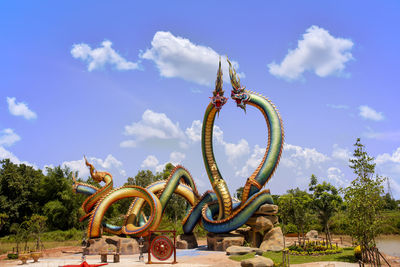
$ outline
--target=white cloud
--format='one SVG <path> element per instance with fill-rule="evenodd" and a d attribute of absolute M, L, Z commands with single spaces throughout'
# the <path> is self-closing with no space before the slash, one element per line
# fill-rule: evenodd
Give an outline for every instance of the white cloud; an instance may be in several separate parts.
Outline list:
<path fill-rule="evenodd" d="M 9 160 L 15 164 L 24 164 L 30 166 L 31 166 L 35 169 L 39 169 L 38 168 L 36 165 L 26 161 L 22 161 L 16 156 L 11 152 L 7 150 L 2 146 L 0 146 L 0 160 L 7 159 L 11 159 Z"/>
<path fill-rule="evenodd" d="M 198 142 L 201 141 L 201 137 L 202 123 L 200 120 L 194 120 L 192 123 L 191 127 L 186 129 L 185 132 L 187 136 L 190 140 L 194 142 Z"/>
<path fill-rule="evenodd" d="M 155 34 L 151 43 L 152 47 L 144 52 L 141 56 L 142 58 L 154 61 L 154 62 L 159 70 L 161 76 L 169 78 L 176 77 L 203 85 L 212 85 L 216 78 L 216 76 L 220 54 L 219 54 L 209 47 L 194 44 L 188 39 L 177 36 L 175 36 L 169 32 L 158 31 Z M 227 60 L 221 60 L 225 81 L 229 81 L 229 75 Z M 237 62 L 231 61 L 237 70 L 239 66 Z M 244 73 L 240 73 L 240 77 L 244 77 Z"/>
<path fill-rule="evenodd" d="M 141 167 L 142 168 L 155 168 L 158 164 L 159 162 L 157 158 L 153 155 L 148 155 L 150 156 L 147 156 L 145 160 L 142 162 Z"/>
<path fill-rule="evenodd" d="M 342 148 L 338 146 L 340 145 L 334 144 L 333 146 L 332 157 L 336 159 L 342 160 L 348 162 L 348 161 L 352 156 L 351 152 L 346 148 Z"/>
<path fill-rule="evenodd" d="M 87 158 L 90 163 L 95 167 L 97 171 L 108 171 L 114 176 L 116 171 L 120 176 L 126 176 L 126 171 L 121 167 L 123 166 L 122 162 L 118 160 L 113 156 L 110 153 L 104 160 L 100 158 L 92 157 Z M 85 163 L 84 158 L 79 160 L 71 161 L 64 161 L 61 165 L 63 168 L 66 167 L 70 168 L 73 171 L 78 171 L 80 177 L 85 178 L 89 175 L 89 170 Z"/>
<path fill-rule="evenodd" d="M 380 175 L 388 178 L 395 197 L 400 198 L 400 178 L 399 180 L 400 174 L 400 147 L 399 147 L 391 153 L 386 153 L 380 154 L 375 158 L 376 168 L 376 173 Z"/>
<path fill-rule="evenodd" d="M 376 157 L 375 161 L 377 164 L 392 163 L 399 163 L 400 165 L 400 147 L 399 147 L 391 154 L 387 153 L 381 154 Z"/>
<path fill-rule="evenodd" d="M 87 44 L 83 43 L 79 44 L 74 44 L 71 50 L 71 53 L 74 58 L 79 59 L 87 63 L 88 63 L 88 71 L 104 68 L 103 67 L 108 64 L 114 67 L 118 70 L 131 70 L 138 69 L 139 67 L 138 63 L 128 61 L 116 52 L 112 47 L 112 42 L 107 40 L 106 40 L 101 43 L 101 47 L 93 49 Z"/>
<path fill-rule="evenodd" d="M 10 161 L 16 164 L 20 164 L 21 162 L 13 153 L 5 149 L 4 147 L 0 146 L 0 160 L 7 159 L 7 158 L 11 160 Z"/>
<path fill-rule="evenodd" d="M 142 162 L 141 167 L 143 168 L 152 169 L 156 171 L 157 172 L 162 172 L 164 168 L 167 163 L 170 163 L 176 166 L 177 165 L 182 164 L 183 160 L 186 158 L 186 154 L 179 152 L 175 151 L 171 153 L 170 152 L 169 161 L 166 162 L 162 164 L 159 164 L 159 160 L 155 156 L 151 155 L 147 156 L 145 160 Z"/>
<path fill-rule="evenodd" d="M 353 47 L 353 43 L 350 39 L 336 38 L 330 34 L 327 30 L 314 25 L 307 29 L 302 39 L 298 41 L 298 46 L 295 50 L 290 50 L 281 63 L 277 65 L 274 61 L 268 65 L 270 73 L 275 76 L 289 80 L 293 80 L 302 78 L 302 74 L 306 71 L 314 72 L 318 76 L 323 77 L 341 74 L 345 68 L 345 64 L 353 58 L 353 57 L 350 51 Z"/>
<path fill-rule="evenodd" d="M 14 97 L 7 97 L 8 108 L 10 113 L 13 115 L 18 116 L 22 116 L 26 119 L 28 120 L 32 119 L 36 119 L 37 117 L 36 113 L 29 109 L 28 105 L 26 103 L 20 102 L 16 102 L 16 98 Z"/>
<path fill-rule="evenodd" d="M 262 148 L 257 145 L 254 146 L 253 152 L 248 160 L 247 160 L 245 165 L 239 170 L 235 172 L 236 177 L 237 176 L 246 177 L 246 178 L 250 176 L 253 171 L 257 168 L 261 161 L 265 152 L 266 152 L 265 148 Z"/>
<path fill-rule="evenodd" d="M 319 152 L 314 148 L 305 148 L 298 146 L 285 143 L 284 148 L 283 155 L 281 161 L 282 164 L 289 167 L 295 167 L 303 169 L 304 167 L 307 169 L 311 167 L 311 165 L 322 163 L 330 159 L 329 157 Z"/>
<path fill-rule="evenodd" d="M 213 134 L 213 139 L 216 145 L 222 145 L 224 148 L 225 154 L 228 158 L 228 160 L 231 164 L 240 157 L 248 155 L 250 152 L 250 148 L 247 140 L 243 139 L 239 140 L 237 144 L 233 143 L 226 142 L 223 138 L 223 132 L 219 126 L 214 125 Z M 198 120 L 194 120 L 190 128 L 187 128 L 185 132 L 187 136 L 191 141 L 196 142 L 201 141 L 202 122 Z"/>
<path fill-rule="evenodd" d="M 359 107 L 359 115 L 365 119 L 367 119 L 375 121 L 380 121 L 384 119 L 383 113 L 382 112 L 378 112 L 370 107 L 365 105 L 363 105 Z"/>
<path fill-rule="evenodd" d="M 166 140 L 170 139 L 183 140 L 186 138 L 184 132 L 180 128 L 178 123 L 174 123 L 168 118 L 166 114 L 162 113 L 158 113 L 148 109 L 143 113 L 141 120 L 130 125 L 125 126 L 124 134 L 128 136 L 132 136 L 136 139 L 121 142 L 120 147 L 135 147 L 139 141 L 140 142 L 151 139 L 162 139 Z"/>
<path fill-rule="evenodd" d="M 347 181 L 344 177 L 344 173 L 338 168 L 334 167 L 330 167 L 327 171 L 327 178 L 332 181 L 334 185 L 345 186 L 349 184 L 348 179 Z"/>
<path fill-rule="evenodd" d="M 223 132 L 221 128 L 219 126 L 215 125 L 214 124 L 213 135 L 213 141 L 217 144 L 223 144 L 221 145 L 225 144 L 225 141 L 223 139 Z"/>
<path fill-rule="evenodd" d="M 174 151 L 170 155 L 170 162 L 174 165 L 176 165 L 181 164 L 186 157 L 187 156 L 183 153 Z"/>
<path fill-rule="evenodd" d="M 15 143 L 21 139 L 20 136 L 15 133 L 12 129 L 8 128 L 0 132 L 0 146 L 11 146 Z"/>
<path fill-rule="evenodd" d="M 250 150 L 248 142 L 244 139 L 241 139 L 237 144 L 231 143 L 224 143 L 225 151 L 226 156 L 227 154 L 228 160 L 228 161 L 232 163 L 235 160 L 241 157 L 250 153 Z"/>

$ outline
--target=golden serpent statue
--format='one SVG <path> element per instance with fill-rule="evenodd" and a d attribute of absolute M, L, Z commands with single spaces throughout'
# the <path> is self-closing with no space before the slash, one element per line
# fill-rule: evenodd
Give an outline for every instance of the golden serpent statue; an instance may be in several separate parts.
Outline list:
<path fill-rule="evenodd" d="M 241 201 L 237 202 L 233 201 L 227 185 L 220 172 L 214 156 L 213 147 L 213 129 L 216 116 L 228 99 L 224 96 L 221 63 L 220 61 L 214 91 L 209 104 L 206 109 L 203 121 L 201 142 L 204 164 L 213 190 L 205 192 L 202 196 L 198 194 L 194 180 L 188 171 L 183 166 L 176 166 L 167 179 L 163 181 L 158 181 L 144 188 L 137 186 L 124 186 L 113 189 L 112 176 L 107 172 L 97 172 L 93 166 L 85 158 L 86 164 L 90 169 L 91 176 L 97 183 L 104 182 L 104 186 L 100 188 L 74 180 L 73 187 L 75 192 L 89 195 L 81 206 L 86 214 L 81 220 L 89 219 L 87 231 L 88 238 L 96 238 L 101 236 L 101 226 L 107 232 L 118 235 L 123 234 L 133 236 L 147 236 L 149 231 L 156 230 L 160 223 L 163 212 L 169 200 L 174 193 L 183 197 L 191 206 L 182 223 L 184 233 L 191 233 L 196 225 L 201 222 L 203 227 L 209 232 L 216 233 L 224 233 L 232 231 L 243 225 L 261 205 L 267 203 L 274 204 L 268 189 L 260 191 L 272 176 L 278 165 L 282 151 L 284 134 L 281 118 L 275 106 L 265 97 L 246 89 L 240 83 L 240 79 L 228 59 L 230 79 L 232 85 L 231 98 L 236 101 L 237 106 L 245 110 L 247 104 L 256 107 L 264 116 L 268 129 L 268 137 L 266 150 L 260 164 L 245 183 Z M 127 212 L 122 226 L 113 225 L 103 222 L 104 214 L 112 204 L 123 198 L 132 198 L 132 202 Z M 146 202 L 150 207 L 150 214 L 147 218 L 142 210 Z"/>

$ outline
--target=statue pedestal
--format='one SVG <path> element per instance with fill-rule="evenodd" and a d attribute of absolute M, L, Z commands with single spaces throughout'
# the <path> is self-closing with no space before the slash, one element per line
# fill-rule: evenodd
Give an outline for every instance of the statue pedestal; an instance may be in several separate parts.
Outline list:
<path fill-rule="evenodd" d="M 198 246 L 197 240 L 194 234 L 193 233 L 191 234 L 182 234 L 177 237 L 176 243 L 177 249 L 190 249 L 197 248 Z"/>
<path fill-rule="evenodd" d="M 228 233 L 224 234 L 220 234 L 208 233 L 207 236 L 207 242 L 208 250 L 219 251 L 226 251 L 227 248 L 234 245 L 237 246 L 242 246 L 244 243 L 244 236 L 239 234 Z"/>
<path fill-rule="evenodd" d="M 116 249 L 115 243 L 120 243 L 119 254 L 124 255 L 140 254 L 139 241 L 135 238 L 125 238 L 113 236 L 113 237 L 108 236 L 104 236 L 100 238 L 88 239 L 88 246 L 83 249 L 83 255 L 99 255 L 103 253 L 101 252 L 107 251 L 111 247 Z M 144 238 L 144 242 L 143 253 L 147 252 L 148 246 L 147 238 Z"/>

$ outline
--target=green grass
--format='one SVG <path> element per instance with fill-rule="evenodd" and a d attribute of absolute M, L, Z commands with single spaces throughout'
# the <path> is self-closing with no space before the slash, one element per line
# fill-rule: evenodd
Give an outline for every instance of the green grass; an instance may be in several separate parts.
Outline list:
<path fill-rule="evenodd" d="M 237 261 L 241 261 L 247 259 L 254 258 L 255 254 L 255 252 L 251 253 L 243 255 L 233 255 L 229 257 L 229 259 Z"/>
<path fill-rule="evenodd" d="M 290 255 L 290 264 L 299 264 L 311 262 L 329 261 L 350 262 L 356 262 L 354 255 L 353 248 L 344 248 L 342 253 L 326 255 L 316 256 L 306 256 Z M 282 252 L 264 252 L 262 256 L 269 258 L 273 260 L 274 264 L 278 265 L 282 263 Z M 246 259 L 253 258 L 256 253 L 251 253 L 246 255 L 234 256 L 230 256 L 229 258 L 236 261 L 240 261 Z"/>

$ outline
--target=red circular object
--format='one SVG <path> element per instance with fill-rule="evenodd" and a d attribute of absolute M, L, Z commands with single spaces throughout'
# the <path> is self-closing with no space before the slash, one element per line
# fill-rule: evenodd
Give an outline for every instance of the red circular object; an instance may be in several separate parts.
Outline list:
<path fill-rule="evenodd" d="M 158 236 L 153 239 L 153 240 L 150 247 L 152 255 L 156 258 L 161 261 L 167 260 L 172 254 L 173 250 L 173 244 L 171 240 L 166 236 Z"/>

